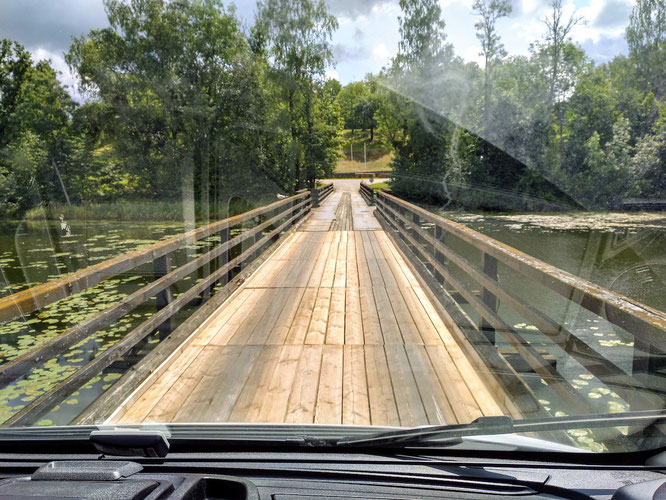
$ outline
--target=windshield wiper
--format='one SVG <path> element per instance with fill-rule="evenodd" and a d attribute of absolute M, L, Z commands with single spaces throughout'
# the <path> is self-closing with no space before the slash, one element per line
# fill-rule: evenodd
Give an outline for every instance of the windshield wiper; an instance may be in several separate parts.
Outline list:
<path fill-rule="evenodd" d="M 497 416 L 481 417 L 468 424 L 423 426 L 378 433 L 367 437 L 344 438 L 337 441 L 336 446 L 345 447 L 388 447 L 397 446 L 402 447 L 415 446 L 448 446 L 460 443 L 465 436 L 480 436 L 561 430 L 639 425 L 645 426 L 666 420 L 666 409 L 619 413 L 595 414 L 534 419 L 514 420 L 508 416 Z"/>

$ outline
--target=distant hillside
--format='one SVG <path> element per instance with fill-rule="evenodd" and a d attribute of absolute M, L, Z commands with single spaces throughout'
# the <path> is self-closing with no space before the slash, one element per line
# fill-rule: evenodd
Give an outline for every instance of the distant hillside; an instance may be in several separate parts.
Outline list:
<path fill-rule="evenodd" d="M 371 143 L 369 131 L 355 131 L 353 138 L 350 130 L 344 130 L 341 135 L 342 147 L 339 160 L 336 169 L 336 173 L 352 173 L 370 171 L 391 171 L 390 163 L 392 158 L 392 151 L 383 143 L 381 135 L 375 132 L 374 139 Z M 366 145 L 365 150 L 365 162 L 364 159 L 364 141 Z"/>

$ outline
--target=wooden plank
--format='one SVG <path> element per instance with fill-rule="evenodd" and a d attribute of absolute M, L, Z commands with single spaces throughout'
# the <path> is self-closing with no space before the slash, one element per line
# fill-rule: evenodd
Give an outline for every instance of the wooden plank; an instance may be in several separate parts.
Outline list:
<path fill-rule="evenodd" d="M 458 422 L 461 423 L 469 423 L 484 414 L 479 407 L 474 397 L 466 383 L 463 376 L 458 370 L 446 347 L 433 345 L 425 347 L 434 370 L 436 372 L 440 382 L 446 389 L 447 397 Z"/>
<path fill-rule="evenodd" d="M 256 369 L 255 364 L 258 357 L 262 350 L 262 346 L 241 346 L 241 352 L 234 362 L 229 367 L 229 374 L 219 386 L 213 390 L 212 398 L 209 407 L 198 416 L 198 421 L 205 422 L 223 422 L 227 421 L 236 402 L 252 370 Z"/>
<path fill-rule="evenodd" d="M 310 262 L 308 256 L 317 245 L 317 238 L 320 234 L 314 234 L 314 239 L 311 234 L 299 245 L 294 254 L 289 258 L 287 267 L 285 265 L 285 271 L 270 285 L 277 288 L 285 288 L 298 286 L 298 282 L 299 278 L 309 273 Z"/>
<path fill-rule="evenodd" d="M 376 309 L 380 324 L 385 344 L 403 344 L 404 340 L 402 336 L 389 299 L 386 288 L 380 287 L 373 287 L 373 294 L 375 299 Z"/>
<path fill-rule="evenodd" d="M 393 287 L 386 287 L 386 294 L 388 298 L 402 337 L 403 343 L 407 345 L 412 344 L 424 344 L 421 336 L 412 316 L 411 312 L 407 306 L 400 289 Z"/>
<path fill-rule="evenodd" d="M 367 344 L 381 345 L 385 342 L 372 288 L 362 286 L 359 290 L 359 295 L 361 311 L 361 315 L 364 337 L 364 343 Z"/>
<path fill-rule="evenodd" d="M 265 295 L 263 299 L 259 301 L 250 313 L 253 317 L 261 317 L 247 338 L 245 344 L 256 345 L 262 345 L 267 344 L 272 331 L 276 327 L 280 325 L 279 320 L 283 310 L 291 297 L 291 289 L 271 289 L 272 293 Z"/>
<path fill-rule="evenodd" d="M 265 343 L 271 345 L 275 345 L 285 344 L 290 330 L 295 320 L 306 288 L 294 288 L 283 292 L 287 297 L 285 303 L 279 316 L 271 330 Z"/>
<path fill-rule="evenodd" d="M 385 349 L 392 382 L 397 407 L 401 425 L 404 426 L 410 426 L 425 425 L 429 423 L 409 362 L 403 345 L 386 345 Z"/>
<path fill-rule="evenodd" d="M 385 255 L 385 254 L 377 238 L 378 231 L 369 231 L 363 234 L 367 236 L 367 237 L 375 259 L 385 287 L 388 288 L 394 288 L 398 286 L 391 267 L 387 261 L 393 259 L 392 254 Z"/>
<path fill-rule="evenodd" d="M 206 331 L 192 342 L 198 345 L 200 342 L 199 337 L 206 340 L 207 344 L 221 346 L 229 344 L 233 338 L 242 327 L 249 312 L 260 299 L 267 293 L 267 289 L 246 289 L 247 293 L 244 294 L 244 300 L 223 325 L 210 337 Z"/>
<path fill-rule="evenodd" d="M 190 364 L 189 369 L 182 372 L 182 373 L 170 388 L 162 395 L 144 420 L 144 422 L 172 422 L 176 414 L 182 407 L 184 402 L 201 380 L 210 363 L 212 363 L 219 355 L 219 346 L 205 346 L 197 358 Z"/>
<path fill-rule="evenodd" d="M 79 425 L 86 425 L 105 421 L 116 413 L 118 409 L 118 401 L 123 401 L 122 408 L 127 407 L 140 399 L 144 391 L 148 389 L 153 380 L 159 377 L 168 370 L 175 359 L 190 346 L 197 330 L 205 323 L 208 317 L 215 313 L 256 269 L 265 261 L 279 245 L 279 241 L 272 244 L 264 253 L 261 258 L 254 261 L 232 280 L 228 283 L 190 316 L 173 332 L 145 356 L 140 363 L 127 372 L 77 417 L 73 423 Z M 291 228 L 285 237 L 292 233 L 295 228 Z M 127 393 L 131 396 L 126 398 Z"/>
<path fill-rule="evenodd" d="M 331 246 L 328 257 L 325 263 L 324 269 L 322 274 L 321 287 L 332 287 L 334 282 L 335 274 L 335 268 L 337 260 L 337 257 L 340 245 L 340 241 L 332 241 Z M 334 233 L 334 238 L 337 239 L 339 238 L 339 233 Z"/>
<path fill-rule="evenodd" d="M 364 348 L 371 422 L 372 425 L 399 426 L 400 422 L 398 413 L 390 375 L 383 346 L 367 345 Z"/>
<path fill-rule="evenodd" d="M 434 425 L 451 424 L 458 423 L 456 416 L 449 402 L 446 391 L 440 382 L 431 364 L 427 353 L 424 346 L 420 346 L 406 345 L 405 349 L 414 378 L 416 382 L 427 417 L 429 423 Z"/>
<path fill-rule="evenodd" d="M 301 236 L 299 238 L 287 253 L 284 254 L 284 258 L 280 260 L 280 264 L 274 273 L 267 277 L 267 279 L 262 283 L 262 287 L 278 288 L 284 286 L 288 278 L 293 271 L 294 265 L 298 260 L 298 257 L 303 247 L 309 243 L 308 239 L 304 236 L 306 233 L 299 232 Z"/>
<path fill-rule="evenodd" d="M 364 288 L 370 287 L 373 285 L 367 260 L 365 253 L 365 249 L 362 235 L 357 232 L 355 232 L 354 243 L 356 251 L 356 261 L 358 273 L 358 279 L 359 287 Z"/>
<path fill-rule="evenodd" d="M 297 245 L 303 232 L 296 232 L 290 235 L 286 241 L 280 246 L 278 250 L 260 270 L 247 281 L 247 286 L 258 288 L 263 288 L 268 286 L 274 280 L 276 275 L 287 265 L 289 256 Z"/>
<path fill-rule="evenodd" d="M 399 286 L 420 286 L 418 280 L 404 259 L 395 245 L 384 231 L 375 231 L 374 234 L 385 257 L 393 272 L 393 274 Z"/>
<path fill-rule="evenodd" d="M 357 253 L 356 244 L 356 232 L 349 232 L 348 235 L 347 260 L 346 285 L 348 287 L 359 287 L 359 278 L 356 251 Z"/>
<path fill-rule="evenodd" d="M 228 344 L 242 345 L 255 343 L 262 344 L 263 342 L 253 342 L 252 335 L 256 328 L 260 328 L 264 321 L 272 321 L 279 313 L 282 294 L 280 289 L 267 288 L 265 289 L 254 289 L 255 293 L 252 298 L 252 302 L 247 304 L 240 308 L 238 312 L 229 322 L 229 326 L 234 325 L 235 331 L 228 341 Z"/>
<path fill-rule="evenodd" d="M 314 422 L 321 424 L 342 424 L 342 401 L 343 395 L 342 391 L 343 381 L 343 347 L 339 345 L 325 345 L 323 348 L 319 387 L 315 409 L 315 417 Z"/>
<path fill-rule="evenodd" d="M 294 319 L 290 327 L 285 340 L 284 344 L 303 344 L 305 341 L 317 298 L 317 288 L 306 288 L 303 293 Z"/>
<path fill-rule="evenodd" d="M 323 287 L 318 289 L 317 295 L 307 333 L 305 339 L 305 344 L 324 344 L 325 340 L 328 320 L 332 288 L 325 288 Z"/>
<path fill-rule="evenodd" d="M 343 349 L 344 353 L 343 361 L 344 365 L 343 370 L 343 408 L 342 423 L 346 425 L 370 425 L 370 413 L 366 373 L 364 349 L 362 345 L 345 345 Z"/>
<path fill-rule="evenodd" d="M 359 345 L 364 343 L 363 319 L 361 309 L 360 292 L 358 287 L 348 287 L 345 291 L 344 329 L 345 327 L 344 338 L 345 345 Z"/>
<path fill-rule="evenodd" d="M 259 412 L 265 392 L 271 381 L 278 361 L 282 346 L 264 346 L 261 351 L 247 380 L 229 416 L 229 421 L 234 422 L 252 422 Z"/>
<path fill-rule="evenodd" d="M 326 333 L 325 342 L 327 344 L 336 344 L 341 345 L 345 343 L 345 288 L 332 288 L 331 292 L 331 296 Z"/>
<path fill-rule="evenodd" d="M 288 401 L 285 423 L 314 423 L 315 407 L 318 393 L 323 347 L 319 345 L 305 345 L 297 368 L 298 375 L 294 381 Z"/>
<path fill-rule="evenodd" d="M 278 362 L 270 383 L 262 399 L 262 403 L 257 415 L 252 421 L 281 423 L 285 420 L 288 404 L 288 400 L 291 390 L 293 382 L 297 374 L 297 369 L 303 350 L 303 345 L 285 345 L 282 348 Z"/>
<path fill-rule="evenodd" d="M 381 271 L 370 240 L 370 232 L 366 231 L 367 232 L 360 232 L 366 261 L 372 284 L 372 286 L 376 288 L 385 286 Z"/>
<path fill-rule="evenodd" d="M 230 375 L 230 368 L 240 355 L 242 346 L 226 346 L 224 347 L 214 346 L 215 355 L 206 366 L 203 375 L 200 380 L 185 399 L 179 410 L 176 413 L 173 419 L 174 422 L 200 422 L 203 414 L 209 409 L 212 400 L 215 393 L 220 390 L 225 381 Z"/>
<path fill-rule="evenodd" d="M 117 415 L 116 422 L 133 423 L 143 422 L 160 399 L 176 382 L 182 373 L 188 369 L 193 361 L 198 357 L 203 349 L 203 346 L 192 345 L 186 349 L 172 364 L 170 368 L 163 376 L 156 378 L 151 386 L 144 392 L 142 396 L 135 404 L 128 406 L 126 411 Z"/>
<path fill-rule="evenodd" d="M 347 236 L 347 232 L 340 233 L 340 241 L 339 243 L 337 257 L 335 264 L 335 270 L 332 287 L 346 287 L 347 261 L 347 257 L 349 242 Z"/>
<path fill-rule="evenodd" d="M 225 327 L 237 310 L 245 304 L 253 292 L 249 289 L 245 288 L 240 290 L 238 294 L 225 304 L 225 306 L 214 312 L 208 323 L 196 337 L 193 341 L 193 344 L 202 346 L 210 343 L 220 332 Z"/>
<path fill-rule="evenodd" d="M 322 243 L 314 265 L 308 281 L 307 287 L 317 287 L 321 286 L 324 270 L 331 248 L 331 244 L 334 234 L 331 232 L 326 232 Z"/>

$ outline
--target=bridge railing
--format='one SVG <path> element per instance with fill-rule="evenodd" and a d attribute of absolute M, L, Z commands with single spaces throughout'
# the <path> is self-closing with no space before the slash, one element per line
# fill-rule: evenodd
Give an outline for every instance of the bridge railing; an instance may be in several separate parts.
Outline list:
<path fill-rule="evenodd" d="M 33 401 L 6 421 L 4 425 L 30 425 L 51 408 L 131 350 L 150 335 L 158 331 L 161 339 L 168 337 L 172 330 L 171 319 L 181 310 L 198 299 L 206 298 L 217 285 L 227 285 L 233 275 L 256 259 L 287 230 L 305 216 L 312 206 L 313 198 L 323 199 L 333 189 L 331 184 L 312 191 L 305 191 L 279 201 L 136 250 L 68 275 L 64 277 L 0 299 L 0 322 L 9 321 L 91 287 L 103 281 L 146 264 L 152 263 L 155 277 L 153 281 L 92 317 L 83 321 L 46 342 L 0 366 L 0 387 L 4 387 L 22 377 L 45 361 L 58 355 L 96 332 L 107 328 L 152 298 L 156 298 L 156 312 L 114 344 L 64 380 Z M 172 270 L 171 254 L 199 241 L 219 234 L 219 243 L 207 252 Z M 195 272 L 203 272 L 203 278 L 176 298 L 171 292 L 171 287 Z M 232 237 L 232 229 L 241 227 L 245 230 Z"/>
<path fill-rule="evenodd" d="M 656 370 L 663 369 L 664 351 L 666 344 L 666 314 L 636 301 L 566 272 L 462 225 L 427 211 L 385 192 L 378 192 L 375 199 L 378 211 L 439 283 L 460 297 L 456 303 L 468 303 L 478 316 L 478 322 L 465 325 L 464 333 L 481 355 L 497 350 L 498 335 L 517 353 L 525 364 L 545 382 L 573 413 L 590 413 L 590 398 L 572 385 L 572 381 L 559 372 L 552 357 L 532 345 L 524 335 L 540 332 L 548 345 L 556 344 L 591 374 L 630 404 L 632 410 L 662 408 L 666 395 L 666 378 Z M 562 297 L 573 307 L 581 307 L 634 336 L 633 366 L 629 372 L 592 345 L 549 316 L 544 307 L 539 308 L 536 301 L 520 297 L 520 291 L 503 285 L 498 276 L 500 269 L 502 274 L 515 273 L 525 282 L 535 283 Z M 498 308 L 511 309 L 511 317 L 519 316 L 532 326 L 530 332 L 520 331 Z M 466 251 L 456 251 L 453 247 L 470 249 Z"/>
<path fill-rule="evenodd" d="M 362 197 L 368 205 L 374 205 L 374 190 L 368 185 L 361 181 L 359 191 Z"/>

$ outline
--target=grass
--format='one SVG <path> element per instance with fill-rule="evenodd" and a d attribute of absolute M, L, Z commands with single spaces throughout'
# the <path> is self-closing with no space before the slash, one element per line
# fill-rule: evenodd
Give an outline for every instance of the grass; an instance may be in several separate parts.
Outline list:
<path fill-rule="evenodd" d="M 336 173 L 352 173 L 372 171 L 391 171 L 390 163 L 392 159 L 392 151 L 383 143 L 381 134 L 375 133 L 374 140 L 370 143 L 370 135 L 369 131 L 357 131 L 352 135 L 350 130 L 345 130 L 341 133 L 342 147 L 340 153 L 340 157 L 336 169 Z M 364 162 L 363 146 L 364 142 L 366 145 L 366 151 L 367 163 Z M 350 144 L 353 144 L 354 160 L 351 160 Z"/>
<path fill-rule="evenodd" d="M 382 189 L 387 189 L 390 187 L 388 182 L 376 182 L 372 184 L 371 183 L 370 188 L 374 191 L 378 191 Z"/>
<path fill-rule="evenodd" d="M 23 218 L 30 220 L 43 219 L 57 220 L 61 214 L 68 220 L 78 220 L 82 219 L 95 220 L 155 221 L 183 221 L 183 204 L 178 201 L 167 201 L 137 200 L 135 201 L 122 201 L 95 203 L 87 203 L 71 206 L 55 203 L 44 206 L 35 207 L 27 211 Z M 247 211 L 255 207 L 244 200 L 233 199 L 228 207 L 229 215 L 227 215 L 227 203 L 216 211 L 212 205 L 210 211 L 210 219 L 221 219 Z M 201 219 L 201 213 L 200 206 L 195 206 L 195 215 L 197 219 Z"/>
<path fill-rule="evenodd" d="M 352 161 L 345 159 L 339 159 L 335 172 L 339 173 L 348 173 L 384 171 L 389 172 L 391 171 L 390 163 L 392 159 L 392 152 L 380 158 L 372 161 L 368 161 L 365 165 L 363 161 Z"/>

